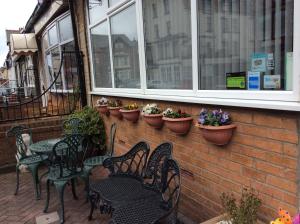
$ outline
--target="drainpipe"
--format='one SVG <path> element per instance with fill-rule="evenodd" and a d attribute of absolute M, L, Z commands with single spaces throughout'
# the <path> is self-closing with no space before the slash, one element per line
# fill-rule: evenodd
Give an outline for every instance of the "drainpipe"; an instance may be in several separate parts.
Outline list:
<path fill-rule="evenodd" d="M 79 48 L 78 36 L 75 16 L 74 7 L 73 3 L 74 5 L 75 0 L 69 0 L 69 5 L 70 13 L 72 24 L 74 41 L 75 43 L 74 44 L 76 56 L 77 63 L 78 67 L 79 83 L 82 107 L 87 105 L 87 99 L 85 82 L 84 71 L 84 67 L 83 63 L 82 54 Z"/>

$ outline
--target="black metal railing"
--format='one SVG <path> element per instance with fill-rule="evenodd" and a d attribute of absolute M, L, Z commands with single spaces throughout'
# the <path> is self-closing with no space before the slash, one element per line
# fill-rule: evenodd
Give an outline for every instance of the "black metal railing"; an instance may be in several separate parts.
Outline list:
<path fill-rule="evenodd" d="M 78 73 L 79 69 L 76 60 L 76 53 L 72 51 L 62 51 L 60 58 L 60 63 L 56 73 L 53 68 L 49 68 L 49 74 L 53 74 L 52 77 L 51 84 L 46 88 L 42 85 L 42 94 L 36 95 L 32 92 L 40 92 L 38 91 L 33 91 L 28 95 L 24 94 L 25 87 L 13 89 L 9 94 L 1 96 L 2 103 L 0 100 L 0 123 L 4 122 L 20 120 L 42 118 L 47 117 L 68 115 L 73 112 L 73 111 L 82 107 L 81 99 L 82 99 L 78 75 L 83 75 Z"/>

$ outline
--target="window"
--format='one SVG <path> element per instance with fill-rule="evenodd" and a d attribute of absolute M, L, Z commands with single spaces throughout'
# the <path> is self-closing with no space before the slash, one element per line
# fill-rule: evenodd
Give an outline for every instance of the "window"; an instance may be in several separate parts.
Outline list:
<path fill-rule="evenodd" d="M 166 67 L 173 63 L 179 66 L 187 66 L 191 68 L 190 71 L 192 71 L 192 63 L 191 48 L 191 8 L 185 9 L 184 7 L 183 0 L 170 1 L 160 0 L 154 0 L 154 1 L 158 8 L 163 8 L 176 17 L 172 23 L 168 20 L 166 21 L 165 15 L 159 15 L 156 21 L 159 20 L 158 25 L 154 25 L 154 30 L 150 29 L 150 27 L 154 22 L 149 15 L 151 12 L 151 8 L 150 1 L 143 1 L 144 28 L 144 32 L 145 44 L 152 47 L 145 49 L 158 48 L 158 55 L 154 55 L 153 52 L 146 52 L 146 62 L 147 62 L 146 69 L 147 77 L 151 77 L 150 80 L 147 84 L 148 89 L 160 89 L 162 86 L 160 85 L 155 86 L 153 78 L 157 78 L 158 80 L 162 80 L 163 73 L 161 67 Z M 192 89 L 192 72 L 186 74 L 182 73 L 183 69 L 178 69 L 181 77 L 172 81 L 164 85 L 164 89 Z M 156 34 L 159 26 L 163 26 L 164 29 L 159 36 Z M 166 28 L 162 25 L 167 23 Z M 168 11 L 171 9 L 177 11 Z M 154 74 L 159 74 L 158 76 L 154 76 Z M 171 73 L 169 68 L 168 73 Z M 151 60 L 147 59 L 149 56 Z"/>
<path fill-rule="evenodd" d="M 105 11 L 108 7 L 108 5 L 107 1 L 103 0 L 90 0 L 88 1 L 89 19 L 90 23 L 93 24 L 97 21 L 105 16 Z"/>
<path fill-rule="evenodd" d="M 110 57 L 109 44 L 108 27 L 107 20 L 91 29 L 92 56 L 93 61 L 94 79 L 96 88 L 97 87 L 108 88 L 112 88 L 111 69 Z"/>
<path fill-rule="evenodd" d="M 277 1 L 261 1 L 257 0 L 251 1 L 233 1 L 214 1 L 200 0 L 198 3 L 198 12 L 199 76 L 199 90 L 232 90 L 236 89 L 243 90 L 291 90 L 292 68 L 292 57 L 288 57 L 293 53 L 293 0 L 281 2 Z M 210 30 L 204 27 L 203 22 L 209 17 L 213 18 L 214 23 Z M 207 54 L 204 50 L 203 46 L 207 46 Z M 206 42 L 212 42 L 209 46 Z"/>
<path fill-rule="evenodd" d="M 70 15 L 66 13 L 52 22 L 49 26 L 50 28 L 46 28 L 43 34 L 42 43 L 42 52 L 45 56 L 45 71 L 47 75 L 47 81 L 49 86 L 53 83 L 59 72 L 61 61 L 61 54 L 63 51 L 68 52 L 63 54 L 64 58 L 61 73 L 58 77 L 55 83 L 55 86 L 52 87 L 53 90 L 66 90 L 73 89 L 73 87 L 78 85 L 77 68 L 77 63 L 76 58 L 74 53 L 69 53 L 75 51 L 73 37 L 73 33 Z"/>
<path fill-rule="evenodd" d="M 299 57 L 300 47 L 298 35 L 294 37 L 294 32 L 300 33 L 299 23 L 300 17 L 297 12 L 300 8 L 295 0 L 276 1 L 272 0 L 263 1 L 259 0 L 237 0 L 233 1 L 225 0 L 122 0 L 116 1 L 102 0 L 101 5 L 91 9 L 90 3 L 97 0 L 90 0 L 88 4 L 89 16 L 89 29 L 93 77 L 93 91 L 104 94 L 110 91 L 116 95 L 141 94 L 137 97 L 146 97 L 150 94 L 152 98 L 180 100 L 189 100 L 193 102 L 212 102 L 207 99 L 213 99 L 218 103 L 239 105 L 235 100 L 247 101 L 254 105 L 257 99 L 262 105 L 267 101 L 278 101 L 299 102 L 300 109 L 300 76 L 296 73 L 300 68 Z M 106 34 L 101 34 L 105 40 L 101 45 L 95 36 L 100 28 Z M 96 15 L 98 19 L 91 19 Z"/>
<path fill-rule="evenodd" d="M 94 84 L 95 88 L 116 88 L 137 89 L 141 89 L 140 76 L 140 71 L 138 45 L 137 21 L 136 16 L 136 4 L 124 4 L 126 5 L 117 6 L 116 12 L 109 16 L 107 14 L 107 8 L 98 8 L 99 13 L 103 16 L 94 23 L 96 24 L 90 23 L 90 31 L 91 47 L 93 67 Z M 122 1 L 109 1 L 110 6 Z M 103 0 L 103 4 L 107 4 L 108 1 Z"/>

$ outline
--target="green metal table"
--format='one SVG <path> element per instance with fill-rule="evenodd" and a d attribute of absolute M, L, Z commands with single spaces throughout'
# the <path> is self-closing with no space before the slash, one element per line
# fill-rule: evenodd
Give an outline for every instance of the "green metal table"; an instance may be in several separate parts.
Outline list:
<path fill-rule="evenodd" d="M 29 146 L 30 151 L 31 151 L 38 154 L 46 154 L 48 155 L 52 153 L 52 149 L 55 144 L 61 140 L 61 138 L 56 138 L 54 139 L 50 139 L 44 140 L 34 143 Z"/>

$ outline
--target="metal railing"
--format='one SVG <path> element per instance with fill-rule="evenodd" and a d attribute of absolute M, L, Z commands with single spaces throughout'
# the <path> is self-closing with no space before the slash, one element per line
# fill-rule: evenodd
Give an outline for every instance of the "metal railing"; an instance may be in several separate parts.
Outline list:
<path fill-rule="evenodd" d="M 46 89 L 43 85 L 41 94 L 35 96 L 33 92 L 25 95 L 25 89 L 29 87 L 15 88 L 7 95 L 0 96 L 0 123 L 4 122 L 20 120 L 42 118 L 47 117 L 68 115 L 76 109 L 82 108 L 81 99 L 82 99 L 78 76 L 83 74 L 78 73 L 79 70 L 76 61 L 76 53 L 71 51 L 62 51 L 59 68 L 57 73 L 53 72 L 53 79 L 51 84 Z M 50 75 L 51 71 L 49 71 Z"/>

